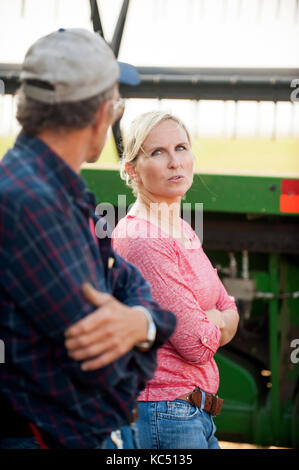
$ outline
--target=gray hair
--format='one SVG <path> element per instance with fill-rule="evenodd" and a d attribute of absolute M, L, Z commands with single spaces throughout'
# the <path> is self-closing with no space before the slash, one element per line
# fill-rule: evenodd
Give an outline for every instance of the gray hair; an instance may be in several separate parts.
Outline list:
<path fill-rule="evenodd" d="M 62 129 L 68 131 L 78 129 L 82 129 L 92 124 L 94 120 L 96 113 L 103 103 L 112 98 L 115 85 L 114 83 L 110 88 L 99 94 L 87 99 L 79 101 L 53 104 L 42 103 L 26 96 L 22 85 L 18 92 L 18 97 L 17 112 L 16 116 L 18 121 L 22 127 L 23 132 L 26 134 L 35 135 L 39 132 L 46 129 Z"/>

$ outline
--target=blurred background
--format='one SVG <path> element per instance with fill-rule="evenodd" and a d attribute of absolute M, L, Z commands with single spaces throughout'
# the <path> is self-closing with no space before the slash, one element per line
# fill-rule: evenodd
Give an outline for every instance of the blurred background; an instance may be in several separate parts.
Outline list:
<path fill-rule="evenodd" d="M 131 0 L 128 10 L 118 56 L 119 60 L 131 63 L 137 66 L 211 68 L 278 68 L 282 69 L 299 68 L 299 1 L 292 0 Z M 228 98 L 224 100 L 178 99 L 127 99 L 125 114 L 120 124 L 123 131 L 134 117 L 144 111 L 159 108 L 169 110 L 182 118 L 191 131 L 199 172 L 248 172 L 256 174 L 299 174 L 299 102 L 275 101 L 232 100 Z M 37 38 L 61 27 L 84 27 L 92 30 L 90 1 L 83 0 L 0 0 L 0 63 L 21 63 L 28 48 Z M 15 98 L 11 95 L 4 95 L 0 101 L 0 157 L 6 150 L 19 130 L 15 118 Z M 111 42 L 122 4 L 122 0 L 103 0 L 99 2 L 101 21 L 105 39 Z M 118 155 L 110 138 L 99 163 L 103 165 L 117 163 Z"/>

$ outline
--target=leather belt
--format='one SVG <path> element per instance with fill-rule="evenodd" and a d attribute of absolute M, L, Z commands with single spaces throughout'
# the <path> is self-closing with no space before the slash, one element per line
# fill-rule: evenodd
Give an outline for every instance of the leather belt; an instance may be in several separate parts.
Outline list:
<path fill-rule="evenodd" d="M 219 415 L 224 400 L 215 395 L 205 393 L 205 402 L 203 410 L 207 412 L 214 416 Z M 202 394 L 200 390 L 194 390 L 193 392 L 185 394 L 177 398 L 177 399 L 189 402 L 192 405 L 200 408 L 202 401 Z"/>

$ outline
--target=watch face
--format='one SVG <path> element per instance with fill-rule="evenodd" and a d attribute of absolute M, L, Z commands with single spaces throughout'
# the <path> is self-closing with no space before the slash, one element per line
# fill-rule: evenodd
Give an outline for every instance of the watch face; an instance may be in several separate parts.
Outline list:
<path fill-rule="evenodd" d="M 153 321 L 151 321 L 149 325 L 148 333 L 148 337 L 147 338 L 149 342 L 153 343 L 155 339 L 156 335 L 156 327 Z"/>
<path fill-rule="evenodd" d="M 144 307 L 139 307 L 137 308 L 141 308 L 144 312 L 148 320 L 148 326 L 147 337 L 146 341 L 141 342 L 136 345 L 141 351 L 147 351 L 151 347 L 155 340 L 156 336 L 156 326 L 149 311 L 148 310 L 143 308 Z"/>

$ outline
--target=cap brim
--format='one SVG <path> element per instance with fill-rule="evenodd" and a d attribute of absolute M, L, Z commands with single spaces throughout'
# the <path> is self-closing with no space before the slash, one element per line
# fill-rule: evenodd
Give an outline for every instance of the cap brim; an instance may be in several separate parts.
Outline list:
<path fill-rule="evenodd" d="M 138 85 L 140 82 L 140 77 L 137 69 L 133 66 L 129 64 L 121 62 L 118 62 L 120 73 L 119 81 L 124 84 L 134 86 L 134 85 Z"/>

